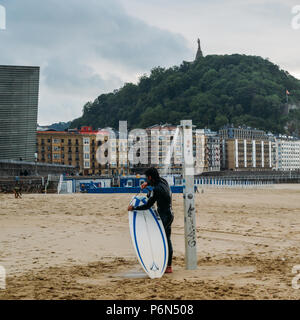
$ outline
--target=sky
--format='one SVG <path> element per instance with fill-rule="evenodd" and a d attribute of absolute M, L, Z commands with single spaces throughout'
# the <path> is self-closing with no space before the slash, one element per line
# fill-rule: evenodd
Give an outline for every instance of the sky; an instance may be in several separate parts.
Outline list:
<path fill-rule="evenodd" d="M 0 30 L 0 65 L 24 65 L 41 66 L 38 124 L 45 125 L 61 121 L 66 122 L 81 116 L 83 105 L 88 101 L 94 101 L 100 94 L 110 92 L 121 87 L 127 82 L 137 82 L 140 76 L 150 73 L 151 69 L 158 66 L 167 67 L 178 65 L 183 61 L 193 61 L 197 50 L 197 38 L 201 38 L 201 44 L 204 55 L 217 54 L 231 54 L 235 53 L 260 56 L 267 58 L 300 80 L 300 29 L 292 28 L 292 23 L 297 17 L 293 8 L 300 4 L 300 0 L 131 0 L 0 0 L 0 4 L 6 9 L 6 30 Z"/>

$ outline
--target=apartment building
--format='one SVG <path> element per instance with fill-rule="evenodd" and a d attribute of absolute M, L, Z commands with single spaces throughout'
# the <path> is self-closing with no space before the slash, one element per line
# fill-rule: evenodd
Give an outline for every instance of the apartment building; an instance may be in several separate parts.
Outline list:
<path fill-rule="evenodd" d="M 81 175 L 115 175 L 130 174 L 128 163 L 127 143 L 127 139 L 119 139 L 119 133 L 110 128 L 94 130 L 89 125 L 78 130 L 76 129 L 60 132 L 54 131 L 37 131 L 37 153 L 39 162 L 50 163 L 74 166 Z"/>
<path fill-rule="evenodd" d="M 179 129 L 175 126 L 168 124 L 162 125 L 157 125 L 150 127 L 146 129 L 147 135 L 147 148 L 141 149 L 144 155 L 144 159 L 148 161 L 148 167 L 153 166 L 159 169 L 162 174 L 181 174 L 182 168 L 182 138 Z"/>
<path fill-rule="evenodd" d="M 194 132 L 196 151 L 194 155 L 195 161 L 195 174 L 200 174 L 203 172 L 207 172 L 220 171 L 221 166 L 220 149 L 220 138 L 217 132 L 214 132 L 208 129 L 198 129 Z"/>
<path fill-rule="evenodd" d="M 274 147 L 269 135 L 262 130 L 252 129 L 248 127 L 241 127 L 237 128 L 227 127 L 219 131 L 221 147 L 221 168 L 224 170 L 243 171 L 247 170 L 252 171 L 264 171 L 271 170 L 274 166 L 274 161 L 273 157 Z"/>
<path fill-rule="evenodd" d="M 276 164 L 275 166 L 276 170 L 289 171 L 300 170 L 300 140 L 296 139 L 297 138 L 281 135 L 276 138 L 276 155 L 275 160 Z"/>
<path fill-rule="evenodd" d="M 83 143 L 82 136 L 77 132 L 68 132 L 46 131 L 37 131 L 37 152 L 38 156 L 37 161 L 39 162 L 53 164 L 58 164 L 74 166 L 79 172 L 83 172 Z"/>

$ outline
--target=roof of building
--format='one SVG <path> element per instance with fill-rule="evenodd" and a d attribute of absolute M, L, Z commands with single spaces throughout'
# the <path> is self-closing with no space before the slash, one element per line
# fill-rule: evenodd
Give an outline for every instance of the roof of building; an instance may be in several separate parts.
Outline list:
<path fill-rule="evenodd" d="M 158 130 L 174 130 L 178 127 L 176 126 L 171 124 L 165 123 L 167 124 L 159 124 L 158 126 L 158 124 L 151 126 L 145 129 L 148 130 L 153 130 L 151 129 Z"/>

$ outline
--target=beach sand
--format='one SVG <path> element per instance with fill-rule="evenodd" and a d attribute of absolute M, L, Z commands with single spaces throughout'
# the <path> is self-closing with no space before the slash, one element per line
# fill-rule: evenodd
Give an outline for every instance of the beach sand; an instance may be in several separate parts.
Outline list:
<path fill-rule="evenodd" d="M 129 232 L 127 206 L 133 195 L 126 194 L 100 195 L 79 194 L 67 195 L 23 195 L 23 199 L 16 200 L 13 195 L 0 194 L 0 265 L 4 266 L 7 273 L 6 290 L 0 290 L 0 299 L 148 299 L 300 299 L 300 290 L 292 289 L 293 267 L 300 264 L 300 185 L 278 185 L 265 189 L 205 189 L 204 193 L 196 194 L 198 269 L 191 271 L 185 270 L 184 254 L 184 233 L 183 202 L 182 195 L 173 195 L 173 206 L 175 217 L 172 232 L 172 238 L 174 250 L 173 274 L 166 274 L 163 278 L 152 280 L 148 278 L 128 278 L 128 273 L 140 273 L 141 269 L 135 255 Z"/>

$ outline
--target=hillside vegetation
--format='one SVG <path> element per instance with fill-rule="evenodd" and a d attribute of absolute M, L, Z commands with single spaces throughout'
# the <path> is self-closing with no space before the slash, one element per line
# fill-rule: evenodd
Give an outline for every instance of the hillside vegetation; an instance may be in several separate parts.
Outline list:
<path fill-rule="evenodd" d="M 234 54 L 235 55 L 210 55 L 193 62 L 184 62 L 179 66 L 175 66 L 167 69 L 159 67 L 152 69 L 149 76 L 145 75 L 140 78 L 137 84 L 127 83 L 121 88 L 111 93 L 101 95 L 93 102 L 88 102 L 83 109 L 83 116 L 71 122 L 71 127 L 78 127 L 89 124 L 95 128 L 110 127 L 118 128 L 118 120 L 127 120 L 130 128 L 144 128 L 151 125 L 162 123 L 178 124 L 183 119 L 192 119 L 194 124 L 199 128 L 207 127 L 216 130 L 226 124 L 231 123 L 235 125 L 246 125 L 274 132 L 284 133 L 288 127 L 288 131 L 297 131 L 300 127 L 300 111 L 297 107 L 288 114 L 285 112 L 286 88 L 290 93 L 289 100 L 291 104 L 297 105 L 300 100 L 300 81 L 268 60 L 259 57 Z"/>

